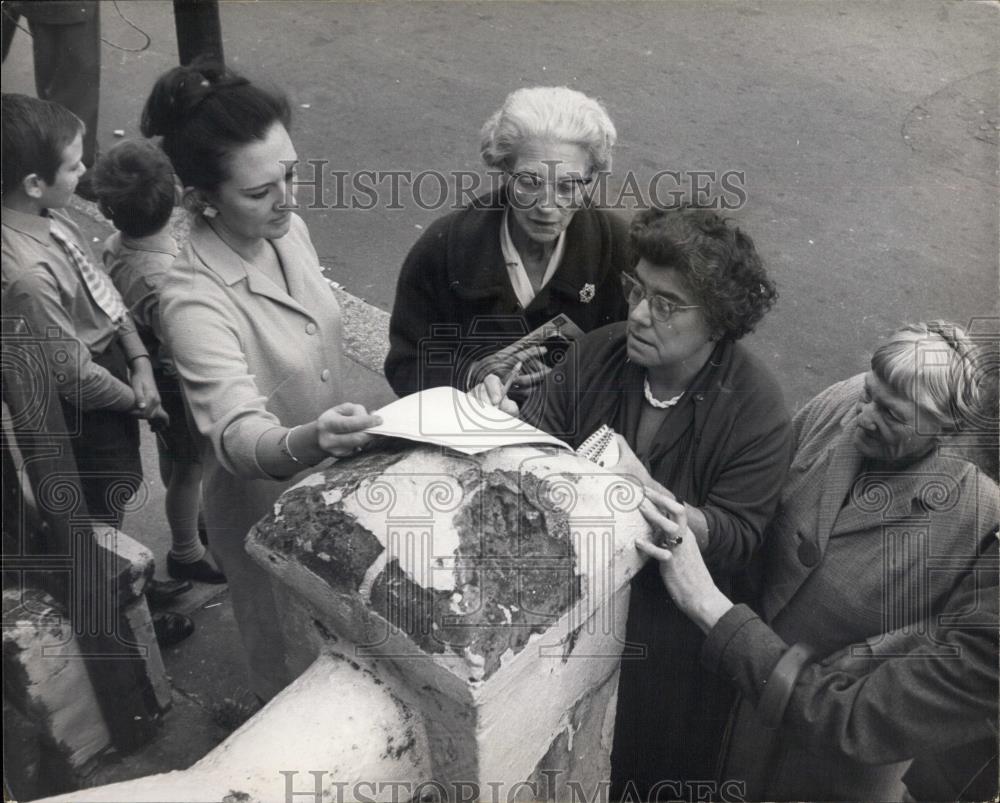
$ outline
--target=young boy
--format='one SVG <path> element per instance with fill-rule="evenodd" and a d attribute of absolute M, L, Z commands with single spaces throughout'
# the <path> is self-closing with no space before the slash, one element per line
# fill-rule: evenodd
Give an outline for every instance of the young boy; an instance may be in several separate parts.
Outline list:
<path fill-rule="evenodd" d="M 94 187 L 102 213 L 111 220 L 118 231 L 104 242 L 103 263 L 129 310 L 151 357 L 161 402 L 171 421 L 157 430 L 160 476 L 166 488 L 165 511 L 172 535 L 172 545 L 167 557 L 167 573 L 172 577 L 210 583 L 225 583 L 225 576 L 206 560 L 206 551 L 197 534 L 201 487 L 201 470 L 197 444 L 190 431 L 181 389 L 160 329 L 159 296 L 179 249 L 168 228 L 176 194 L 173 170 L 168 157 L 149 140 L 128 140 L 118 143 L 99 160 L 94 172 Z"/>
<path fill-rule="evenodd" d="M 58 390 L 86 504 L 91 519 L 120 527 L 126 504 L 142 482 L 137 418 L 166 420 L 155 384 L 151 362 L 122 299 L 106 275 L 95 267 L 86 244 L 74 222 L 56 210 L 66 207 L 84 170 L 81 160 L 84 127 L 80 120 L 60 105 L 17 94 L 3 94 L 0 103 L 3 159 L 0 163 L 0 202 L 3 206 L 1 279 L 3 316 L 22 318 L 38 336 L 47 374 L 39 379 L 45 388 Z M 193 630 L 193 622 L 177 614 L 163 614 L 155 623 L 161 644 L 178 642 Z M 160 600 L 182 592 L 191 584 L 173 584 L 159 587 Z M 77 359 L 64 360 L 66 340 L 77 342 Z"/>

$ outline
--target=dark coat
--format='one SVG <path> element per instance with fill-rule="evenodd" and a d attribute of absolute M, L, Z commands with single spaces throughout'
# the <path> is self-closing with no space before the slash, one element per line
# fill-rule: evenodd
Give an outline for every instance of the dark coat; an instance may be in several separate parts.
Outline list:
<path fill-rule="evenodd" d="M 577 211 L 566 230 L 566 245 L 561 263 L 549 282 L 525 309 L 520 304 L 509 281 L 500 245 L 500 229 L 504 214 L 505 197 L 502 193 L 477 199 L 471 206 L 437 219 L 414 245 L 401 268 L 390 324 L 390 350 L 385 363 L 385 375 L 396 393 L 402 396 L 425 388 L 443 385 L 462 386 L 473 361 L 489 355 L 563 312 L 585 332 L 626 317 L 628 309 L 621 290 L 619 274 L 628 267 L 628 231 L 626 223 L 608 211 L 584 208 Z"/>
<path fill-rule="evenodd" d="M 902 471 L 865 473 L 863 460 L 852 441 L 863 376 L 830 387 L 800 411 L 795 420 L 796 451 L 774 520 L 768 529 L 764 553 L 765 577 L 760 606 L 764 620 L 785 644 L 806 643 L 823 657 L 853 645 L 873 645 L 884 654 L 893 631 L 913 631 L 917 623 L 939 615 L 959 582 L 972 572 L 997 526 L 1000 497 L 996 485 L 965 460 L 933 453 Z M 917 702 L 919 688 L 888 685 L 876 711 L 848 706 L 849 723 L 835 709 L 846 702 L 843 688 L 831 690 L 843 695 L 839 701 L 829 696 L 800 711 L 789 709 L 790 720 L 775 732 L 772 751 L 760 719 L 748 700 L 740 706 L 724 778 L 749 780 L 747 799 L 790 800 L 859 800 L 898 799 L 906 763 L 892 764 L 913 756 L 914 740 L 906 734 L 926 734 L 930 718 L 958 713 L 960 692 L 946 683 L 937 690 L 956 697 L 935 714 L 943 698 L 932 692 L 933 704 Z M 987 647 L 969 648 L 954 671 L 968 672 L 965 682 L 982 687 L 983 664 L 995 661 Z M 944 747 L 963 734 L 960 718 L 936 729 Z M 754 650 L 743 657 L 767 663 L 765 640 L 754 639 Z M 991 701 L 979 704 L 996 709 L 996 683 Z M 966 736 L 976 739 L 976 727 L 969 723 Z M 925 646 L 937 646 L 920 630 Z M 895 700 L 908 700 L 906 705 L 888 705 Z M 917 672 L 916 662 L 906 671 Z"/>
<path fill-rule="evenodd" d="M 906 626 L 821 657 L 801 670 L 785 709 L 769 712 L 773 721 L 780 721 L 785 738 L 815 755 L 841 755 L 866 764 L 885 764 L 915 759 L 903 779 L 911 796 L 918 800 L 985 800 L 997 796 L 997 701 L 998 683 L 997 540 L 993 538 L 976 561 L 976 570 L 965 574 L 941 610 L 918 627 Z M 764 690 L 775 681 L 774 668 L 790 646 L 745 605 L 732 608 L 707 635 L 702 661 L 708 669 L 733 679 L 749 704 L 760 707 Z M 752 797 L 765 794 L 761 789 L 747 789 Z M 769 764 L 760 775 L 766 779 L 771 768 Z"/>
<path fill-rule="evenodd" d="M 776 506 L 791 454 L 791 427 L 780 389 L 767 368 L 740 344 L 720 341 L 706 364 L 650 443 L 636 444 L 645 370 L 627 360 L 625 323 L 602 328 L 585 337 L 570 354 L 564 377 L 550 375 L 540 427 L 561 436 L 575 447 L 605 422 L 625 437 L 652 476 L 686 502 L 704 511 L 711 536 L 704 556 L 721 588 L 745 600 L 751 595 L 746 571 L 761 542 L 766 524 Z M 633 580 L 621 675 L 612 761 L 612 794 L 622 795 L 625 782 L 631 781 L 639 795 L 646 797 L 659 781 L 692 782 L 714 778 L 722 735 L 735 692 L 726 681 L 702 670 L 697 661 L 705 637 L 672 603 L 652 561 Z M 664 795 L 676 794 L 676 785 L 661 787 Z M 636 647 L 645 648 L 645 657 L 635 657 Z"/>

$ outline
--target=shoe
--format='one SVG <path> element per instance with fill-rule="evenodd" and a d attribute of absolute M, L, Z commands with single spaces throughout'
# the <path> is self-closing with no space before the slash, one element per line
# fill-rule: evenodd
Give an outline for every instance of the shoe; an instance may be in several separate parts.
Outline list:
<path fill-rule="evenodd" d="M 145 589 L 145 593 L 148 603 L 152 606 L 157 606 L 165 604 L 180 595 L 189 591 L 193 588 L 192 583 L 186 580 L 177 580 L 163 581 L 155 579 L 149 579 Z"/>
<path fill-rule="evenodd" d="M 191 580 L 211 584 L 222 584 L 227 582 L 225 575 L 213 566 L 204 558 L 191 563 L 185 563 L 178 561 L 168 553 L 167 560 L 167 573 L 174 579 Z"/>
<path fill-rule="evenodd" d="M 158 645 L 162 648 L 169 647 L 182 641 L 191 635 L 195 629 L 194 621 L 187 616 L 174 612 L 161 612 L 153 615 L 153 623 Z"/>

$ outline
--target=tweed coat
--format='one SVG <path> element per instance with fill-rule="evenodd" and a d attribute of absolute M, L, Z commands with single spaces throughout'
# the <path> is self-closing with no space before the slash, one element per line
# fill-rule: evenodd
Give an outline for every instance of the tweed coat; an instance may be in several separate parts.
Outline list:
<path fill-rule="evenodd" d="M 854 645 L 878 645 L 892 633 L 932 618 L 943 609 L 954 588 L 980 560 L 1000 518 L 1000 490 L 967 461 L 934 452 L 903 470 L 883 473 L 864 472 L 863 458 L 852 443 L 863 382 L 863 374 L 832 386 L 808 403 L 794 418 L 797 446 L 778 510 L 765 538 L 763 591 L 760 606 L 763 618 L 784 644 L 807 643 L 822 657 Z M 900 780 L 907 764 L 883 764 L 900 756 L 873 749 L 878 733 L 854 733 L 857 749 L 821 749 L 801 738 L 793 725 L 784 725 L 775 732 L 772 755 L 758 714 L 746 700 L 738 710 L 724 779 L 748 779 L 747 799 L 790 800 L 891 800 L 903 793 Z M 919 708 L 900 708 L 887 714 L 902 731 L 914 726 L 905 720 L 927 717 Z M 857 719 L 850 726 L 862 729 L 876 727 Z M 757 639 L 757 649 L 765 650 L 765 640 Z"/>
<path fill-rule="evenodd" d="M 509 279 L 499 241 L 506 203 L 505 192 L 479 197 L 470 206 L 437 219 L 412 247 L 401 268 L 390 325 L 390 350 L 385 363 L 385 375 L 396 393 L 402 396 L 431 386 L 463 383 L 474 360 L 490 354 L 564 312 L 585 332 L 625 318 L 628 310 L 620 284 L 620 273 L 628 267 L 628 229 L 626 223 L 613 213 L 595 208 L 578 209 L 565 232 L 565 251 L 556 273 L 526 308 L 520 304 Z"/>
<path fill-rule="evenodd" d="M 781 720 L 786 734 L 813 753 L 840 753 L 865 763 L 889 763 L 915 758 L 903 781 L 916 800 L 994 799 L 997 793 L 998 607 L 998 540 L 990 539 L 975 564 L 975 571 L 965 574 L 941 611 L 919 624 L 876 636 L 810 663 L 800 672 Z M 734 680 L 750 704 L 758 705 L 769 682 L 774 682 L 773 669 L 790 647 L 747 606 L 737 604 L 708 633 L 703 652 L 703 665 Z"/>
<path fill-rule="evenodd" d="M 161 322 L 202 444 L 204 510 L 211 549 L 228 578 L 236 617 L 249 661 L 253 689 L 267 699 L 292 680 L 284 663 L 279 615 L 268 576 L 249 559 L 243 547 L 248 529 L 264 515 L 291 480 L 269 476 L 258 463 L 254 452 L 259 438 L 268 431 L 313 422 L 322 411 L 341 402 L 342 321 L 339 306 L 321 268 L 304 222 L 294 214 L 288 234 L 272 242 L 281 261 L 289 291 L 285 292 L 247 264 L 221 240 L 203 220 L 197 220 L 162 292 Z"/>

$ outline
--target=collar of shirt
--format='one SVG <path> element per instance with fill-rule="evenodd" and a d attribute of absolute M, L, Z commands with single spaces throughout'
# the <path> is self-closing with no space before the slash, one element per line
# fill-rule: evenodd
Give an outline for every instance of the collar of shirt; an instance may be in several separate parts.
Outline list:
<path fill-rule="evenodd" d="M 3 212 L 3 225 L 11 228 L 20 233 L 30 237 L 45 245 L 50 244 L 50 229 L 53 218 L 51 212 L 47 210 L 45 214 L 35 215 L 4 207 Z"/>
<path fill-rule="evenodd" d="M 516 296 L 523 307 L 528 307 L 535 297 L 535 292 L 528 277 L 522 261 L 510 235 L 509 228 L 509 206 L 504 211 L 500 234 L 500 245 L 510 281 Z M 540 288 L 545 286 L 555 273 L 561 261 L 565 248 L 565 229 L 559 236 L 540 284 Z"/>
<path fill-rule="evenodd" d="M 165 229 L 147 236 L 134 238 L 122 233 L 121 238 L 122 245 L 133 250 L 167 254 L 172 257 L 176 257 L 179 252 L 177 242 L 170 232 Z"/>

